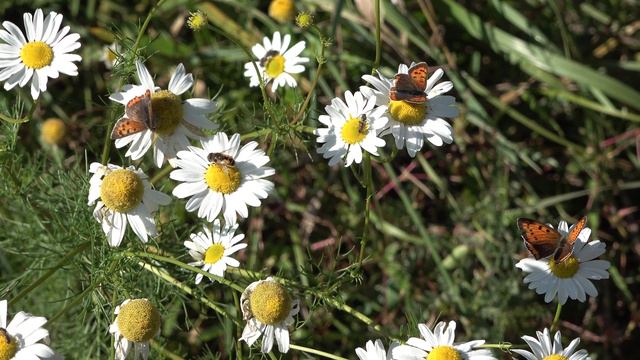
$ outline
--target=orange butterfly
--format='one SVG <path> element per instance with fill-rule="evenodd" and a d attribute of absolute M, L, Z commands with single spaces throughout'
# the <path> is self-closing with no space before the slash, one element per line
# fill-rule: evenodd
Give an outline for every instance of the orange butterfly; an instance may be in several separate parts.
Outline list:
<path fill-rule="evenodd" d="M 128 102 L 125 108 L 125 116 L 119 119 L 114 126 L 111 135 L 111 139 L 118 139 L 141 132 L 148 129 L 154 131 L 157 126 L 157 122 L 152 110 L 151 94 L 150 90 L 146 90 L 145 94 L 135 97 Z"/>
<path fill-rule="evenodd" d="M 577 239 L 579 234 L 586 225 L 587 217 L 582 217 L 579 221 L 570 228 L 568 234 L 564 236 L 552 227 L 538 221 L 524 218 L 517 219 L 517 224 L 526 247 L 533 256 L 537 259 L 545 258 L 553 255 L 554 262 L 562 262 L 571 256 L 573 252 L 573 246 Z"/>
<path fill-rule="evenodd" d="M 425 92 L 427 83 L 428 67 L 425 62 L 421 62 L 410 67 L 407 74 L 402 73 L 396 74 L 389 95 L 390 99 L 394 101 L 402 100 L 403 101 L 416 104 L 425 104 L 427 101 L 427 96 Z"/>

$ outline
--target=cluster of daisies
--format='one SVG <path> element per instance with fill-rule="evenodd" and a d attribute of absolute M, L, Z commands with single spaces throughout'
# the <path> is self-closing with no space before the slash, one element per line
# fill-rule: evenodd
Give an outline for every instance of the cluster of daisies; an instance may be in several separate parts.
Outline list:
<path fill-rule="evenodd" d="M 248 217 L 248 207 L 259 207 L 275 186 L 268 178 L 276 171 L 267 165 L 271 159 L 252 141 L 243 145 L 239 134 L 216 133 L 218 126 L 208 118 L 216 111 L 216 102 L 205 98 L 186 98 L 185 94 L 194 85 L 193 77 L 181 63 L 177 65 L 165 89 L 157 86 L 144 63 L 136 62 L 138 84 L 126 84 L 109 98 L 124 106 L 122 117 L 116 122 L 112 135 L 117 149 L 127 147 L 125 156 L 137 161 L 150 152 L 154 165 L 160 168 L 167 164 L 172 168 L 169 177 L 176 182 L 171 195 L 185 200 L 185 208 L 207 222 L 201 231 L 190 235 L 184 246 L 203 271 L 195 276 L 195 283 L 200 284 L 206 273 L 211 281 L 223 277 L 227 268 L 241 266 L 233 255 L 246 247 L 243 234 L 236 234 L 240 220 Z M 384 136 L 391 133 L 399 150 L 405 148 L 411 157 L 421 150 L 425 140 L 436 146 L 453 142 L 452 127 L 445 119 L 458 116 L 454 97 L 443 95 L 453 87 L 450 81 L 439 82 L 444 73 L 440 68 L 424 81 L 424 87 L 409 94 L 426 100 L 417 102 L 406 101 L 391 95 L 399 90 L 393 80 L 382 75 L 361 77 L 371 86 L 361 86 L 357 92 L 345 91 L 344 99 L 334 98 L 318 119 L 326 128 L 317 129 L 318 152 L 333 165 L 343 160 L 346 166 L 363 161 L 363 149 L 375 157 L 385 144 Z M 82 58 L 72 52 L 80 47 L 78 34 L 70 33 L 69 25 L 62 28 L 62 15 L 52 12 L 45 16 L 39 8 L 34 14 L 24 14 L 25 35 L 16 24 L 4 21 L 0 36 L 0 78 L 7 90 L 30 83 L 31 96 L 35 99 L 46 89 L 48 78 L 57 78 L 59 74 L 78 75 L 75 63 Z M 119 247 L 128 227 L 144 243 L 157 234 L 155 218 L 160 206 L 169 205 L 171 197 L 155 189 L 143 169 L 95 162 L 88 168 L 91 174 L 88 204 L 94 206 L 93 215 L 101 225 L 110 246 Z M 548 259 L 524 259 L 515 266 L 529 273 L 524 281 L 548 302 L 556 298 L 563 305 L 569 298 L 585 302 L 586 296 L 597 296 L 592 280 L 608 278 L 609 262 L 595 259 L 604 253 L 606 247 L 599 241 L 589 242 L 590 228 L 584 228 L 579 235 L 570 258 L 558 264 Z M 300 303 L 279 280 L 269 278 L 251 283 L 243 292 L 240 301 L 241 309 L 246 325 L 240 338 L 251 346 L 262 337 L 260 351 L 270 352 L 275 342 L 279 351 L 285 354 L 289 349 L 289 329 L 300 309 Z M 421 338 L 412 337 L 403 344 L 391 344 L 387 352 L 379 339 L 355 350 L 359 359 L 495 359 L 490 350 L 483 348 L 484 340 L 454 343 L 456 322 L 439 323 L 432 329 L 423 323 L 418 326 Z M 305 48 L 304 40 L 292 45 L 290 36 L 277 33 L 251 48 L 256 60 L 243 65 L 251 86 L 266 85 L 273 90 L 297 85 L 294 75 L 303 72 L 308 58 L 300 56 Z M 148 358 L 149 341 L 160 332 L 161 313 L 147 298 L 126 299 L 115 311 L 115 319 L 109 330 L 114 336 L 115 360 L 124 360 L 130 353 Z M 60 359 L 48 345 L 48 332 L 43 327 L 47 319 L 20 312 L 7 324 L 7 301 L 0 301 L 0 359 Z M 565 350 L 558 331 L 552 339 L 549 330 L 545 329 L 536 338 L 523 336 L 532 351 L 512 350 L 527 359 L 586 359 L 586 350 L 575 351 L 580 339 L 575 339 Z M 106 61 L 113 65 L 118 58 L 119 47 L 110 45 Z M 407 65 L 400 65 L 395 78 L 411 70 Z M 561 222 L 558 231 L 566 236 L 569 230 L 566 222 Z"/>

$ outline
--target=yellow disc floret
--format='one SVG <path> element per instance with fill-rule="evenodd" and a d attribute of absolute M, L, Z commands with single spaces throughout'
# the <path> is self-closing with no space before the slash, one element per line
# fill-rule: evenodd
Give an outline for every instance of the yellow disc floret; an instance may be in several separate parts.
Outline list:
<path fill-rule="evenodd" d="M 265 72 L 269 77 L 274 78 L 284 72 L 285 64 L 285 57 L 279 54 L 273 56 L 268 59 L 265 65 Z"/>
<path fill-rule="evenodd" d="M 187 23 L 190 29 L 191 28 L 193 31 L 197 31 L 201 29 L 205 26 L 207 25 L 208 21 L 206 14 L 200 10 L 199 10 L 194 13 L 190 13 Z"/>
<path fill-rule="evenodd" d="M 26 67 L 34 69 L 39 69 L 49 65 L 52 63 L 54 54 L 52 49 L 49 45 L 44 42 L 40 41 L 34 41 L 25 44 L 22 48 L 20 54 L 23 63 Z"/>
<path fill-rule="evenodd" d="M 116 319 L 119 331 L 127 340 L 138 343 L 149 341 L 154 336 L 158 333 L 160 326 L 160 314 L 157 308 L 147 299 L 134 299 L 121 306 L 119 313 Z"/>
<path fill-rule="evenodd" d="M 561 262 L 557 263 L 552 259 L 548 262 L 551 270 L 553 274 L 559 278 L 570 278 L 574 276 L 580 268 L 580 264 L 576 257 L 573 255 Z"/>
<path fill-rule="evenodd" d="M 17 351 L 17 343 L 15 339 L 7 333 L 5 329 L 0 328 L 0 360 L 9 360 L 13 358 Z"/>
<path fill-rule="evenodd" d="M 425 118 L 427 108 L 427 104 L 419 104 L 409 103 L 404 101 L 398 100 L 397 101 L 391 100 L 388 105 L 388 109 L 390 114 L 392 115 L 393 119 L 406 125 L 416 125 L 421 123 Z"/>
<path fill-rule="evenodd" d="M 216 263 L 223 257 L 225 249 L 223 245 L 219 243 L 215 243 L 208 248 L 205 253 L 204 262 L 207 264 L 214 264 Z"/>
<path fill-rule="evenodd" d="M 182 104 L 180 99 L 178 96 L 167 90 L 161 90 L 152 94 L 152 110 L 157 122 L 155 131 L 162 136 L 168 136 L 172 134 L 181 122 L 183 118 Z"/>
<path fill-rule="evenodd" d="M 293 0 L 272 0 L 269 6 L 268 11 L 269 16 L 281 23 L 288 22 L 292 20 L 295 14 L 295 4 Z"/>
<path fill-rule="evenodd" d="M 208 186 L 211 190 L 225 194 L 229 194 L 235 192 L 241 184 L 241 175 L 238 169 L 232 165 L 224 165 L 213 163 L 210 164 L 205 173 L 205 180 Z"/>
<path fill-rule="evenodd" d="M 558 354 L 552 354 L 554 355 L 550 355 L 543 358 L 543 360 L 568 360 L 568 357 Z"/>
<path fill-rule="evenodd" d="M 343 141 L 348 144 L 356 144 L 361 142 L 365 138 L 368 131 L 368 124 L 363 120 L 358 117 L 350 117 L 343 126 L 341 132 L 341 136 Z"/>
<path fill-rule="evenodd" d="M 426 358 L 426 360 L 462 360 L 462 357 L 458 350 L 450 346 L 435 346 L 429 353 Z"/>
<path fill-rule="evenodd" d="M 286 319 L 291 309 L 292 301 L 288 291 L 279 283 L 272 281 L 263 281 L 257 285 L 250 295 L 250 302 L 251 312 L 257 320 L 264 324 L 271 325 L 279 323 Z"/>
<path fill-rule="evenodd" d="M 110 171 L 104 176 L 100 191 L 100 195 L 101 199 L 107 208 L 119 212 L 126 212 L 137 207 L 142 201 L 144 193 L 144 184 L 138 175 L 131 170 L 123 169 Z"/>
<path fill-rule="evenodd" d="M 66 131 L 66 127 L 64 122 L 60 119 L 56 118 L 49 118 L 43 122 L 41 129 L 41 138 L 44 143 L 52 145 L 56 145 L 61 143 L 64 137 Z"/>
<path fill-rule="evenodd" d="M 300 12 L 296 17 L 296 25 L 302 29 L 306 29 L 313 25 L 314 21 L 314 17 L 308 12 Z"/>

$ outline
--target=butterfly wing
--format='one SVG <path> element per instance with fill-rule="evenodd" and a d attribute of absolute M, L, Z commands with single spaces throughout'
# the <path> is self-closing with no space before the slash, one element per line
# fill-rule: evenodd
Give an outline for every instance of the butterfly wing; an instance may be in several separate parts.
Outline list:
<path fill-rule="evenodd" d="M 518 228 L 520 229 L 525 245 L 531 254 L 537 259 L 545 258 L 554 254 L 562 237 L 560 233 L 551 227 L 538 221 L 524 218 L 520 218 L 517 220 Z"/>
<path fill-rule="evenodd" d="M 581 231 L 585 228 L 587 221 L 587 216 L 581 218 L 578 222 L 571 227 L 567 236 L 559 250 L 558 250 L 554 256 L 554 260 L 557 262 L 561 262 L 565 260 L 572 255 L 573 251 L 573 247 Z"/>
<path fill-rule="evenodd" d="M 137 133 L 145 130 L 151 128 L 151 125 L 156 126 L 154 124 L 150 124 L 151 110 L 151 100 L 150 91 L 148 90 L 142 95 L 135 97 L 128 102 L 125 108 L 125 114 L 126 116 L 118 120 L 114 126 L 111 136 L 112 139 L 117 139 Z"/>
<path fill-rule="evenodd" d="M 427 82 L 428 71 L 428 67 L 425 62 L 421 62 L 412 66 L 408 71 L 409 76 L 410 76 L 413 83 L 417 89 L 423 92 L 426 90 Z"/>
<path fill-rule="evenodd" d="M 136 133 L 141 132 L 147 129 L 147 125 L 140 121 L 126 117 L 122 117 L 115 124 L 111 134 L 111 139 L 116 140 Z"/>
<path fill-rule="evenodd" d="M 426 94 L 415 85 L 410 75 L 401 73 L 396 75 L 392 86 L 390 90 L 389 96 L 391 100 L 396 101 L 404 101 L 412 103 L 425 103 L 427 100 Z"/>

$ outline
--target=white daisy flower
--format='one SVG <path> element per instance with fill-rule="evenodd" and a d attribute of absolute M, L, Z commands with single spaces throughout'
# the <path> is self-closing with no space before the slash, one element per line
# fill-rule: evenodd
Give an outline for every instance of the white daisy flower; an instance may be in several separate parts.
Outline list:
<path fill-rule="evenodd" d="M 246 342 L 250 346 L 264 334 L 260 352 L 267 353 L 271 351 L 275 337 L 280 353 L 286 353 L 289 349 L 289 331 L 288 327 L 294 323 L 294 317 L 299 311 L 299 299 L 293 299 L 287 289 L 270 277 L 265 280 L 253 282 L 246 288 L 241 297 L 241 305 L 243 317 L 247 322 L 240 339 Z"/>
<path fill-rule="evenodd" d="M 252 51 L 258 60 L 254 62 L 249 62 L 244 65 L 245 70 L 244 76 L 250 78 L 250 86 L 253 87 L 260 85 L 260 80 L 256 71 L 256 66 L 265 83 L 272 81 L 272 90 L 276 91 L 279 86 L 284 86 L 297 87 L 297 82 L 291 74 L 297 74 L 303 72 L 306 68 L 301 64 L 309 61 L 308 57 L 298 57 L 305 48 L 305 42 L 301 41 L 289 48 L 291 37 L 288 33 L 282 39 L 279 32 L 274 32 L 272 41 L 268 37 L 264 37 L 263 44 L 257 44 L 252 47 Z"/>
<path fill-rule="evenodd" d="M 4 81 L 4 90 L 9 90 L 17 85 L 23 88 L 31 79 L 31 95 L 34 100 L 38 98 L 41 92 L 46 91 L 48 78 L 58 78 L 60 73 L 72 76 L 78 76 L 78 69 L 74 62 L 83 60 L 80 55 L 70 53 L 81 47 L 79 41 L 80 35 L 76 33 L 69 34 L 70 26 L 60 29 L 63 18 L 62 14 L 51 12 L 44 18 L 42 10 L 38 8 L 34 14 L 28 13 L 23 14 L 26 38 L 20 28 L 11 22 L 5 20 L 2 24 L 5 30 L 0 30 L 0 38 L 5 44 L 0 43 L 0 81 Z"/>
<path fill-rule="evenodd" d="M 591 360 L 587 351 L 583 349 L 575 351 L 580 342 L 579 337 L 573 340 L 566 349 L 563 349 L 561 341 L 561 335 L 560 331 L 557 332 L 552 340 L 549 330 L 545 328 L 543 332 L 537 331 L 537 339 L 530 336 L 523 336 L 522 339 L 528 344 L 532 351 L 517 349 L 510 350 L 522 356 L 528 360 Z"/>
<path fill-rule="evenodd" d="M 496 360 L 490 350 L 486 349 L 478 349 L 478 347 L 484 344 L 485 340 L 475 340 L 463 343 L 454 344 L 456 323 L 455 321 L 451 321 L 447 324 L 440 322 L 435 326 L 433 332 L 424 324 L 417 325 L 423 338 L 418 338 L 412 337 L 404 345 L 400 345 L 392 350 L 392 358 L 400 360 L 422 360 L 427 358 L 431 359 L 452 360 Z"/>
<path fill-rule="evenodd" d="M 388 122 L 388 118 L 383 115 L 386 109 L 382 107 L 374 108 L 376 101 L 374 97 L 364 98 L 362 93 L 345 91 L 346 104 L 341 98 L 334 98 L 330 104 L 325 107 L 326 115 L 320 115 L 319 121 L 328 127 L 316 129 L 314 133 L 318 136 L 316 142 L 324 144 L 316 151 L 329 160 L 329 165 L 333 166 L 346 156 L 345 166 L 349 166 L 354 162 L 361 163 L 363 149 L 378 157 L 378 147 L 385 146 L 385 141 L 377 136 L 383 130 Z"/>
<path fill-rule="evenodd" d="M 140 120 L 152 120 L 155 124 L 155 129 L 147 129 L 115 140 L 115 147 L 120 148 L 130 145 L 125 155 L 134 160 L 140 159 L 153 145 L 153 158 L 157 167 L 161 167 L 166 159 L 173 159 L 177 151 L 183 150 L 190 144 L 189 139 L 202 139 L 202 129 L 217 130 L 217 125 L 207 119 L 207 115 L 215 111 L 216 105 L 211 99 L 193 98 L 182 101 L 179 97 L 191 88 L 194 82 L 192 74 L 186 73 L 183 64 L 178 65 L 169 82 L 167 90 L 162 90 L 154 85 L 154 81 L 146 67 L 141 62 L 136 62 L 137 74 L 141 85 L 125 85 L 122 91 L 111 95 L 110 99 L 122 104 L 126 107 L 130 105 L 130 101 L 137 97 L 144 96 L 148 89 L 151 93 L 151 104 L 153 119 L 136 119 Z"/>
<path fill-rule="evenodd" d="M 458 110 L 455 105 L 455 100 L 453 96 L 441 95 L 452 89 L 453 85 L 449 80 L 436 84 L 444 74 L 443 69 L 438 69 L 428 79 L 425 91 L 428 100 L 426 104 L 415 104 L 399 100 L 395 101 L 390 100 L 389 93 L 393 83 L 393 79 L 389 79 L 378 73 L 378 77 L 363 74 L 362 79 L 374 87 L 361 86 L 360 90 L 365 97 L 375 97 L 377 106 L 384 106 L 386 110 L 385 116 L 389 118 L 389 131 L 395 139 L 396 148 L 403 149 L 406 144 L 408 154 L 412 157 L 423 147 L 425 137 L 434 146 L 441 146 L 445 143 L 449 144 L 453 142 L 452 126 L 443 118 L 452 118 L 458 116 Z M 398 73 L 408 73 L 408 67 L 402 63 L 398 69 Z"/>
<path fill-rule="evenodd" d="M 605 252 L 606 245 L 598 240 L 589 242 L 591 228 L 585 227 L 579 234 L 573 248 L 573 254 L 564 261 L 557 263 L 552 258 L 542 259 L 526 258 L 519 261 L 515 266 L 528 273 L 523 282 L 529 285 L 529 289 L 535 289 L 536 293 L 545 295 L 545 302 L 551 302 L 556 295 L 560 304 L 564 304 L 569 298 L 582 302 L 586 301 L 586 295 L 593 297 L 597 296 L 598 292 L 590 280 L 599 280 L 609 278 L 608 270 L 610 263 L 605 260 L 594 260 Z M 566 236 L 570 230 L 565 221 L 560 221 L 557 231 Z"/>
<path fill-rule="evenodd" d="M 397 343 L 392 343 L 390 347 L 388 353 L 385 349 L 383 344 L 381 340 L 378 339 L 374 342 L 370 340 L 366 342 L 366 349 L 360 347 L 355 349 L 356 354 L 360 360 L 388 360 L 392 359 L 392 351 L 397 345 Z"/>
<path fill-rule="evenodd" d="M 48 321 L 43 317 L 38 317 L 21 311 L 15 315 L 11 321 L 7 324 L 7 301 L 3 299 L 0 303 L 0 358 L 7 359 L 26 360 L 61 359 L 63 358 L 57 355 L 47 344 L 49 332 L 42 327 Z M 46 343 L 40 342 L 41 340 Z"/>
<path fill-rule="evenodd" d="M 133 347 L 134 353 L 134 359 L 136 359 L 141 355 L 144 360 L 148 360 L 149 346 L 149 341 L 160 333 L 161 316 L 156 306 L 151 303 L 148 299 L 143 298 L 141 299 L 130 299 L 126 300 L 115 309 L 116 318 L 109 328 L 109 332 L 114 334 L 115 360 L 125 360 Z"/>
<path fill-rule="evenodd" d="M 160 205 L 167 205 L 171 199 L 168 195 L 152 189 L 147 177 L 144 172 L 131 166 L 125 169 L 116 165 L 110 164 L 106 166 L 96 162 L 90 165 L 90 172 L 94 174 L 91 178 L 87 205 L 92 206 L 97 203 L 93 214 L 97 221 L 101 223 L 103 231 L 107 236 L 109 245 L 113 247 L 119 246 L 123 238 L 128 223 L 143 243 L 148 242 L 148 235 L 156 236 L 156 229 L 153 216 Z"/>
<path fill-rule="evenodd" d="M 120 46 L 115 42 L 111 44 L 103 46 L 101 59 L 104 63 L 107 69 L 111 69 L 115 66 L 118 61 L 118 56 L 120 53 Z"/>
<path fill-rule="evenodd" d="M 247 247 L 246 243 L 237 244 L 244 239 L 244 234 L 233 235 L 238 228 L 238 224 L 228 225 L 222 228 L 219 219 L 215 219 L 212 230 L 205 226 L 203 232 L 189 235 L 192 241 L 185 241 L 184 244 L 189 250 L 189 254 L 197 261 L 189 264 L 193 266 L 202 266 L 203 270 L 220 277 L 223 277 L 227 266 L 237 267 L 241 264 L 236 260 L 230 256 L 238 251 Z M 203 277 L 202 273 L 196 275 L 195 283 L 199 284 Z"/>
<path fill-rule="evenodd" d="M 189 146 L 187 150 L 178 152 L 175 164 L 176 170 L 171 172 L 170 178 L 183 182 L 174 188 L 173 195 L 179 198 L 185 198 L 190 197 L 185 206 L 188 212 L 192 212 L 198 210 L 197 215 L 211 222 L 222 213 L 226 224 L 233 224 L 237 222 L 237 213 L 243 218 L 249 217 L 247 205 L 257 207 L 261 205 L 261 199 L 265 199 L 274 186 L 273 182 L 263 179 L 274 174 L 276 170 L 265 166 L 269 161 L 269 157 L 261 149 L 256 149 L 258 145 L 254 140 L 240 147 L 240 134 L 235 134 L 229 139 L 225 133 L 221 132 L 201 142 L 202 148 Z"/>

